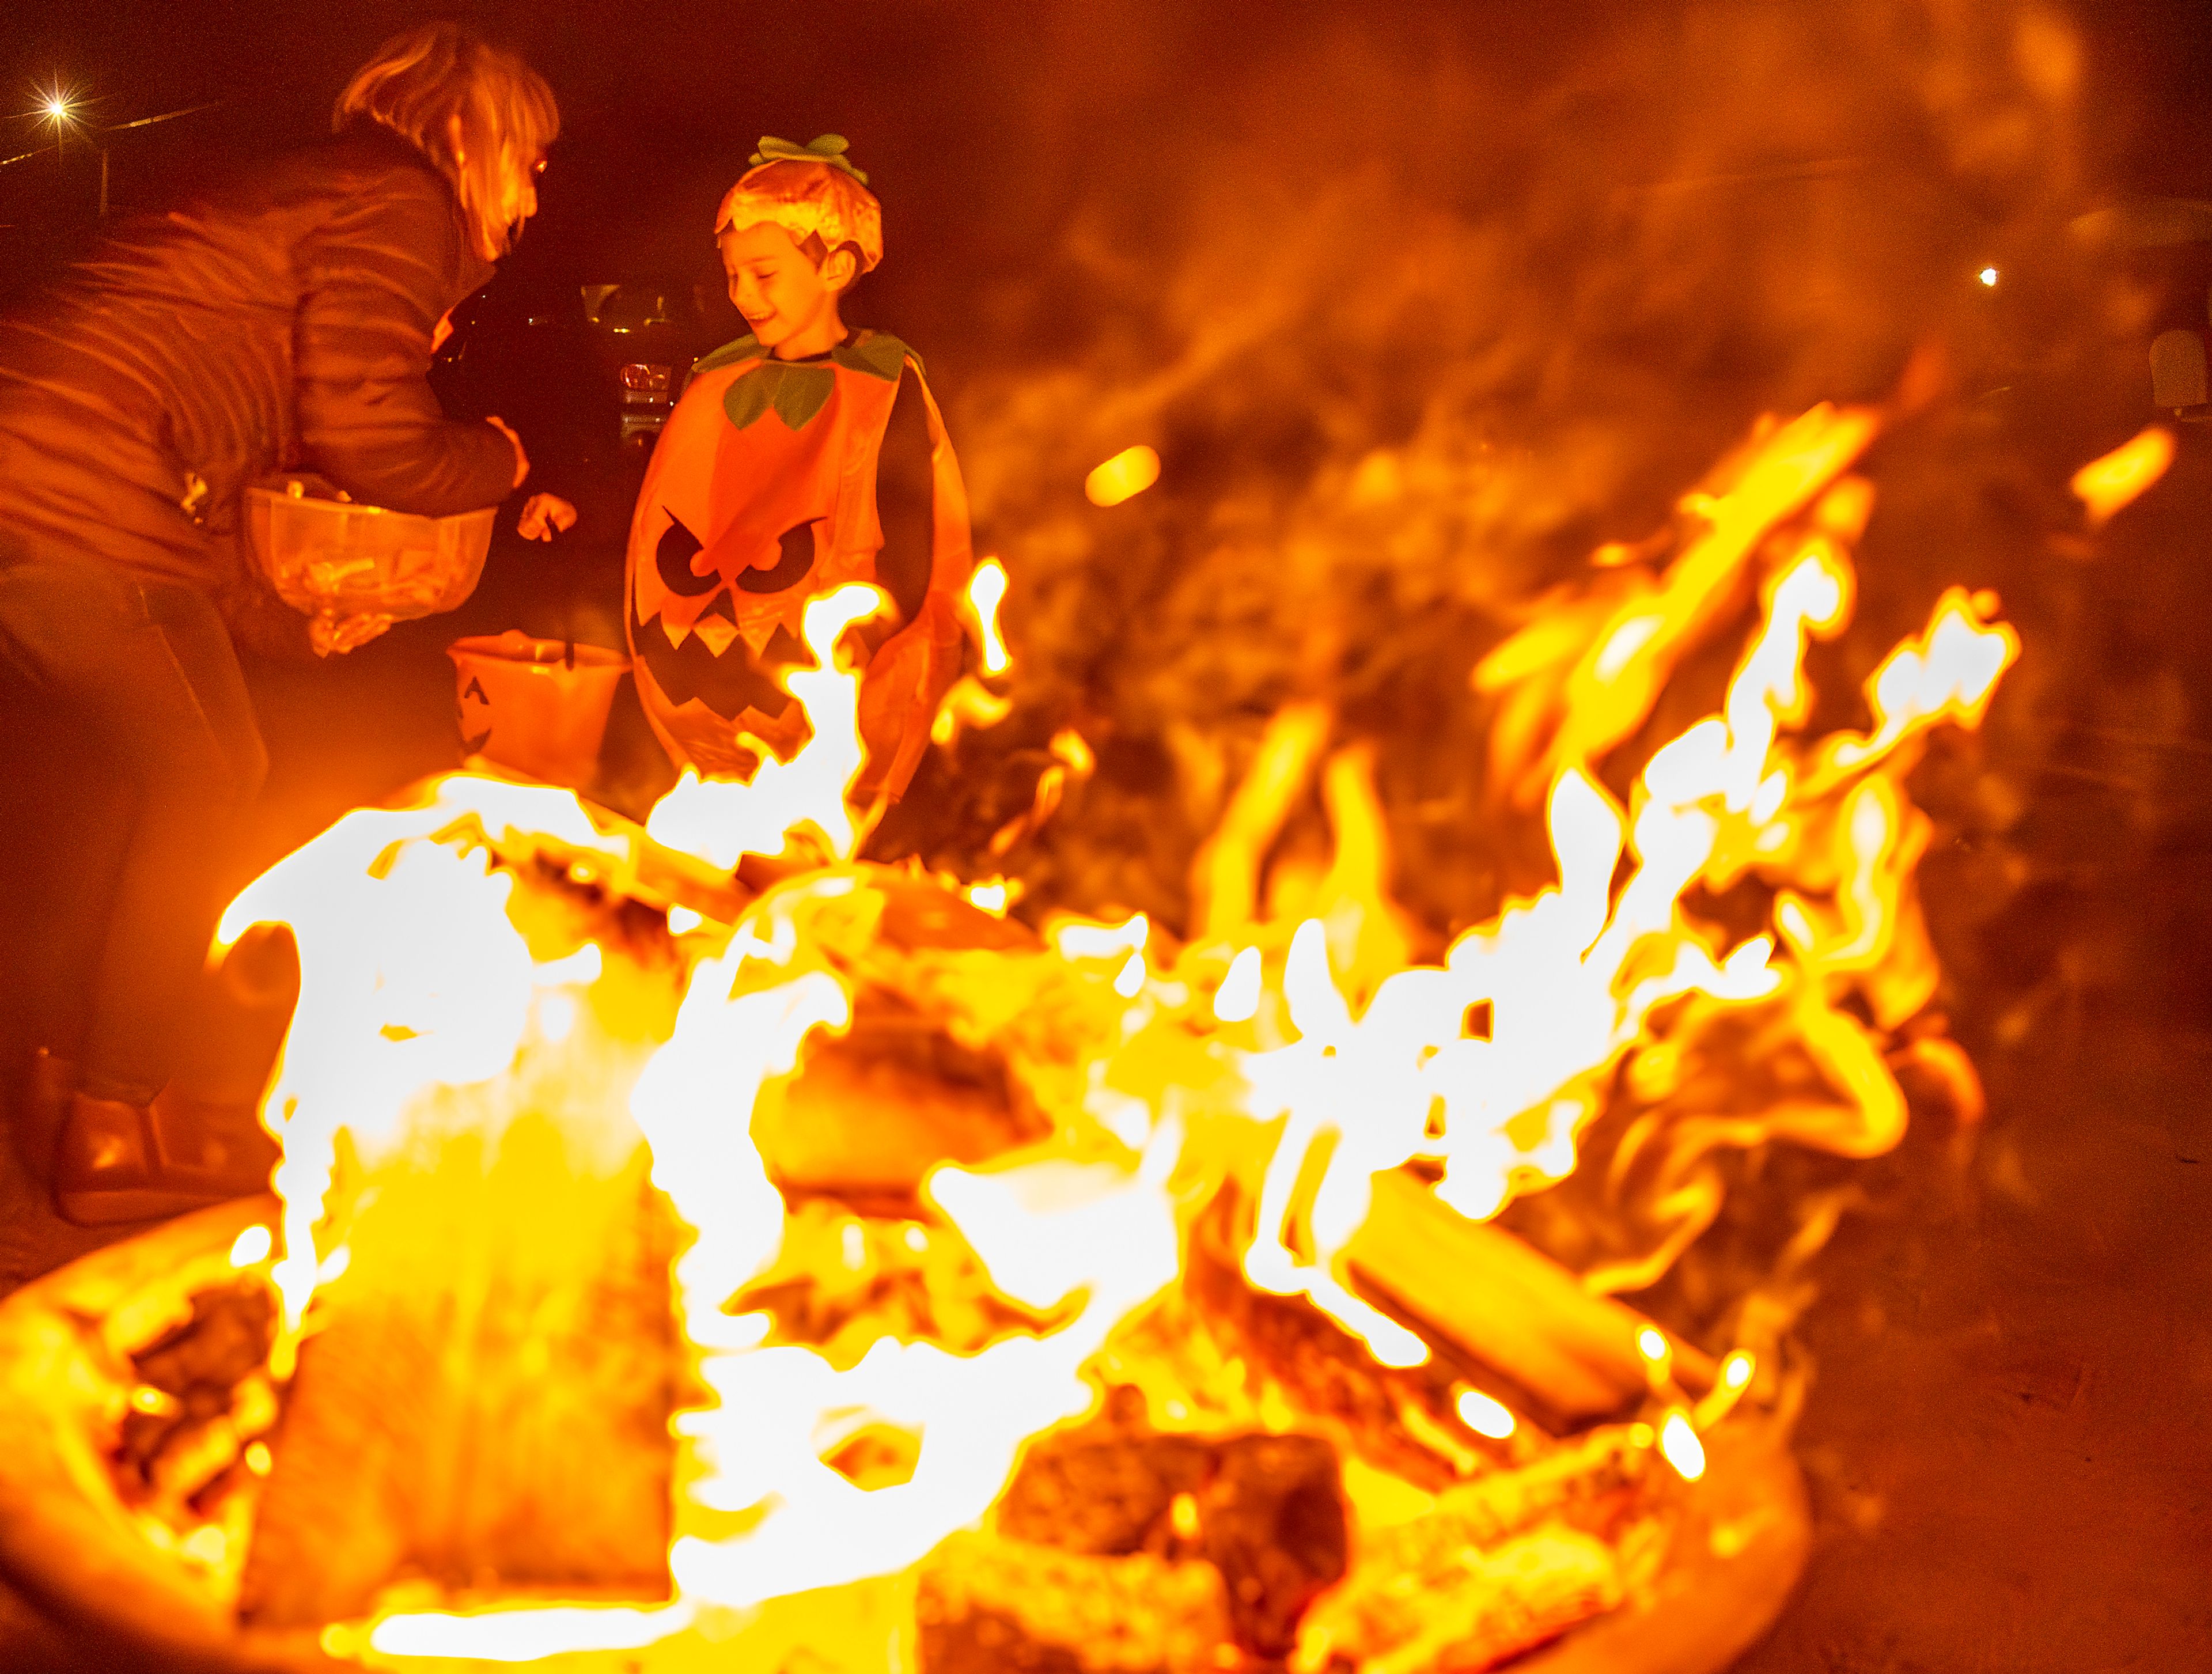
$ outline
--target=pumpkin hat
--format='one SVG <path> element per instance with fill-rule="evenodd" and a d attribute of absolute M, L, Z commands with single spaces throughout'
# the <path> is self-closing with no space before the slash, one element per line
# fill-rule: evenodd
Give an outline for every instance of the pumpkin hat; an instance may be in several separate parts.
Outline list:
<path fill-rule="evenodd" d="M 867 175 L 850 162 L 845 137 L 825 133 L 803 147 L 773 137 L 763 137 L 748 170 L 725 196 L 718 211 L 714 233 L 767 222 L 783 228 L 798 244 L 818 237 L 824 254 L 848 244 L 855 249 L 862 274 L 874 269 L 883 256 L 881 204 L 867 188 Z"/>

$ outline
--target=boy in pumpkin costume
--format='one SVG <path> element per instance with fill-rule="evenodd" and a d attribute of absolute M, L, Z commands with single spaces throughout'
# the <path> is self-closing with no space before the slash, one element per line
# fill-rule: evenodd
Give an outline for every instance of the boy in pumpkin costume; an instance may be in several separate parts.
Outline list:
<path fill-rule="evenodd" d="M 839 312 L 843 292 L 882 259 L 881 207 L 833 134 L 803 148 L 768 137 L 721 204 L 714 229 L 732 298 L 752 332 L 699 361 L 658 442 L 635 508 L 628 549 L 626 615 L 637 689 L 647 717 L 675 761 L 708 777 L 750 778 L 763 749 L 787 760 L 810 735 L 804 708 L 778 684 L 780 670 L 810 660 L 800 635 L 805 603 L 850 581 L 875 583 L 890 595 L 898 620 L 876 626 L 860 692 L 860 727 L 868 752 L 857 793 L 896 800 L 917 767 L 937 705 L 958 673 L 963 648 L 958 605 L 973 569 L 966 501 L 957 462 L 917 356 L 887 332 L 848 330 Z"/>

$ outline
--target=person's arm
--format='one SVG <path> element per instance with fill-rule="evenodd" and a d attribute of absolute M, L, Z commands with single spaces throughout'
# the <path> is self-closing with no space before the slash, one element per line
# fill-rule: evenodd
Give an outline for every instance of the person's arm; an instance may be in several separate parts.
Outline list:
<path fill-rule="evenodd" d="M 895 800 L 902 794 L 928 742 L 930 722 L 945 691 L 957 677 L 962 657 L 962 630 L 938 567 L 939 475 L 918 373 L 902 380 L 878 461 L 878 514 L 884 540 L 877 559 L 878 583 L 893 598 L 898 621 L 874 624 L 873 654 L 860 685 L 859 723 L 869 756 L 854 789 L 865 799 L 882 794 Z M 955 506 L 949 514 L 964 523 L 964 506 Z"/>
<path fill-rule="evenodd" d="M 375 176 L 343 199 L 302 253 L 302 289 L 294 343 L 299 441 L 304 463 L 362 502 L 434 516 L 480 508 L 505 500 L 527 469 L 518 442 L 495 425 L 455 423 L 445 417 L 427 379 L 434 330 L 462 265 L 461 231 L 442 184 L 425 172 L 406 167 Z"/>
<path fill-rule="evenodd" d="M 914 621 L 929 586 L 934 552 L 934 490 L 930 439 L 921 398 L 911 376 L 901 381 L 878 456 L 876 508 L 884 541 L 876 559 L 878 581 L 895 603 L 897 626 Z"/>

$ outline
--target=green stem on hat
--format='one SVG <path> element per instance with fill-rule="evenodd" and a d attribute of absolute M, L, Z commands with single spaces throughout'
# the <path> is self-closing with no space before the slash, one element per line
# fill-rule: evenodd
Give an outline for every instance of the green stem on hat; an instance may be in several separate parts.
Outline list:
<path fill-rule="evenodd" d="M 832 133 L 818 136 L 805 147 L 775 137 L 763 136 L 758 142 L 758 149 L 751 156 L 750 164 L 757 166 L 777 161 L 810 161 L 823 164 L 843 171 L 865 186 L 870 177 L 848 160 L 848 142 L 842 136 Z"/>

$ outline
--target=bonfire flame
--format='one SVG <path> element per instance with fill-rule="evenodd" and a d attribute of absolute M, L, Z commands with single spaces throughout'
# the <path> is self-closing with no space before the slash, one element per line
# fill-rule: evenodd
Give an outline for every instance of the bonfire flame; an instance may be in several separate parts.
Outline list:
<path fill-rule="evenodd" d="M 1780 1136 L 1862 1157 L 1896 1143 L 1906 1110 L 1891 1062 L 1898 1027 L 1926 1007 L 1938 976 L 1911 882 L 1928 830 L 1903 783 L 1930 727 L 1978 725 L 2020 643 L 1989 596 L 1954 589 L 1866 682 L 1867 730 L 1808 740 L 1808 647 L 1847 624 L 1871 485 L 1849 472 L 1881 425 L 1873 410 L 1820 408 L 1761 435 L 1682 511 L 1665 568 L 1604 563 L 1480 662 L 1474 684 L 1498 701 L 1492 768 L 1506 801 L 1543 807 L 1558 881 L 1460 935 L 1436 965 L 1413 964 L 1413 931 L 1387 898 L 1388 840 L 1366 748 L 1328 749 L 1331 717 L 1312 704 L 1279 714 L 1194 874 L 1193 939 L 1180 947 L 1147 921 L 1061 922 L 1038 955 L 1067 973 L 1092 1038 L 1050 1145 L 986 1168 L 937 1167 L 924 1189 L 1006 1296 L 1054 1318 L 967 1355 L 887 1336 L 845 1369 L 723 1306 L 777 1258 L 785 1211 L 748 1129 L 757 1096 L 793 1068 L 809 1036 L 848 1026 L 854 998 L 839 971 L 806 953 L 800 917 L 857 887 L 836 864 L 784 886 L 732 928 L 683 910 L 690 974 L 678 1009 L 629 1099 L 662 1190 L 696 1235 L 674 1270 L 683 1324 L 712 1403 L 682 1416 L 672 1606 L 392 1615 L 333 1649 L 505 1659 L 647 1645 L 720 1609 L 902 1571 L 992 1506 L 1028 1439 L 1094 1406 L 1087 1368 L 1118 1325 L 1176 1280 L 1191 1208 L 1224 1172 L 1249 1181 L 1258 1214 L 1242 1269 L 1255 1287 L 1308 1296 L 1395 1367 L 1422 1362 L 1428 1343 L 1354 1291 L 1343 1261 L 1385 1172 L 1424 1164 L 1445 1203 L 1476 1220 L 1574 1170 L 1579 1138 L 1624 1087 L 1641 1112 L 1613 1166 L 1650 1162 L 1657 1238 L 1648 1252 L 1585 1275 L 1599 1293 L 1651 1283 L 1718 1210 L 1711 1152 Z M 491 864 L 487 843 L 552 842 L 584 867 L 636 868 L 643 839 L 592 819 L 568 793 L 453 776 L 421 808 L 354 813 L 241 895 L 222 934 L 276 919 L 294 927 L 304 971 L 298 1013 L 264 1114 L 284 1147 L 279 1288 L 293 1338 L 344 1251 L 316 1245 L 341 1146 L 372 1153 L 400 1144 L 445 1089 L 485 1082 L 577 1027 L 603 977 L 598 947 L 536 945 L 510 919 L 513 877 Z M 651 817 L 650 838 L 722 868 L 801 838 L 829 862 L 850 855 L 862 826 L 844 796 L 860 766 L 856 675 L 834 655 L 839 635 L 879 604 L 857 586 L 813 602 L 804 624 L 817 668 L 788 677 L 814 728 L 806 751 L 740 786 L 683 781 Z M 1602 759 L 1643 728 L 1674 669 L 1757 597 L 1761 614 L 1719 709 L 1653 751 L 1623 805 L 1606 787 Z M 1753 1381 L 1750 1344 L 1730 1354 L 1694 1406 L 1674 1383 L 1672 1345 L 1655 1330 L 1643 1346 L 1662 1403 L 1650 1443 L 1685 1476 L 1704 1469 L 1699 1440 Z M 1754 1110 L 1705 1103 L 1696 1065 L 1723 1020 L 1756 1018 L 1760 1055 L 1795 1054 L 1814 1072 Z M 1273 841 L 1317 771 L 1337 846 L 1327 874 L 1261 890 Z M 866 1489 L 823 1462 L 839 1434 L 884 1424 L 917 1439 L 905 1479 Z M 1697 906 L 1750 879 L 1771 898 L 1765 926 L 1731 935 Z M 1015 836 L 1036 829 L 1091 754 L 1070 732 Z M 969 681 L 949 698 L 939 738 L 1003 714 L 1005 702 Z M 1000 570 L 970 595 L 978 638 L 1000 667 Z M 1512 1413 L 1475 1391 L 1457 1409 L 1474 1433 L 1510 1436 Z M 1238 1125 L 1227 1162 L 1189 1136 L 1206 1106 Z M 969 898 L 1003 912 L 1013 886 L 999 879 L 969 886 Z M 987 959 L 966 969 L 979 993 L 1001 980 Z M 1953 1048 L 1948 1077 L 1971 1090 L 1972 1069 Z"/>

